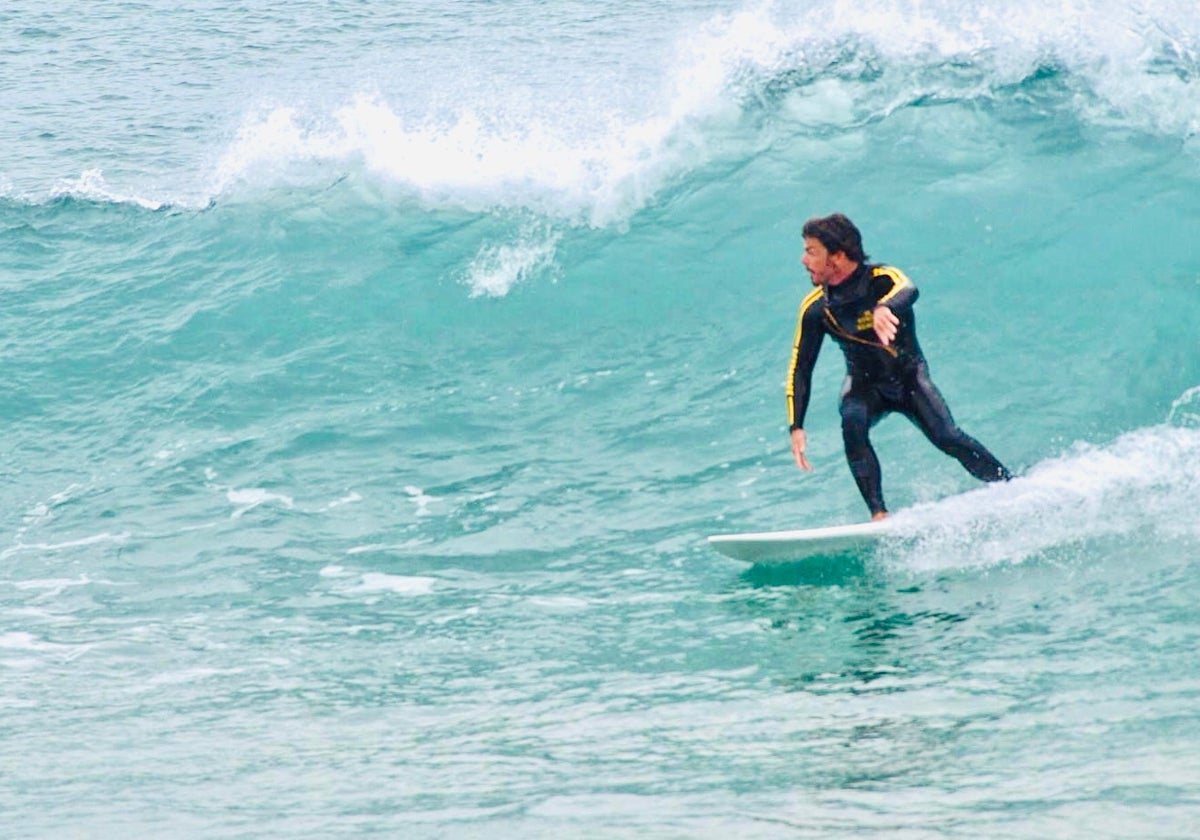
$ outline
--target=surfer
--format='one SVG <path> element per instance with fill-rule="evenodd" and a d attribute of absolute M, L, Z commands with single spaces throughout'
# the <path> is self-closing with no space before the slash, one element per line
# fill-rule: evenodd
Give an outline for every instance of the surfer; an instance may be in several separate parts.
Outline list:
<path fill-rule="evenodd" d="M 840 398 L 843 438 L 850 469 L 874 520 L 886 517 L 879 462 L 869 439 L 869 430 L 882 416 L 895 411 L 907 416 L 938 449 L 955 458 L 975 477 L 984 481 L 1010 480 L 1011 474 L 985 447 L 959 429 L 929 375 L 928 366 L 917 341 L 912 308 L 919 291 L 903 272 L 891 266 L 868 263 L 858 228 L 840 213 L 807 221 L 803 228 L 804 254 L 802 261 L 816 288 L 805 297 L 800 307 L 787 386 L 787 406 L 793 456 L 800 470 L 810 471 L 804 422 L 811 390 L 811 376 L 824 336 L 828 334 L 840 345 L 846 360 L 847 374 Z"/>

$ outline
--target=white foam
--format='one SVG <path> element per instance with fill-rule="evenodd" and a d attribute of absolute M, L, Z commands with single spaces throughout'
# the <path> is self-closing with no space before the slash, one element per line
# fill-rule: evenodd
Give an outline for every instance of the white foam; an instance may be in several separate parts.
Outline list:
<path fill-rule="evenodd" d="M 1007 483 L 989 485 L 967 493 L 905 510 L 896 515 L 897 533 L 902 539 L 893 559 L 912 569 L 935 569 L 1019 561 L 1056 548 L 1104 538 L 1156 534 L 1170 538 L 1200 538 L 1200 519 L 1194 513 L 1200 506 L 1200 430 L 1159 426 L 1128 433 L 1108 445 L 1078 444 L 1070 452 L 1035 466 L 1025 475 Z"/>
<path fill-rule="evenodd" d="M 0 634 L 0 648 L 14 650 L 43 650 L 54 646 L 44 642 L 28 632 L 17 631 Z"/>
<path fill-rule="evenodd" d="M 108 186 L 101 169 L 85 170 L 77 179 L 61 179 L 51 191 L 51 199 L 67 197 L 102 203 L 121 204 L 129 204 L 149 210 L 158 210 L 165 206 L 163 202 L 117 191 Z"/>
<path fill-rule="evenodd" d="M 1200 385 L 1188 390 L 1173 402 L 1167 420 L 1168 424 L 1183 428 L 1200 429 Z"/>
<path fill-rule="evenodd" d="M 430 515 L 429 506 L 433 503 L 440 500 L 436 497 L 430 496 L 424 492 L 421 488 L 412 485 L 404 487 L 406 494 L 413 500 L 416 505 L 416 516 L 421 517 Z"/>
<path fill-rule="evenodd" d="M 347 505 L 360 502 L 364 499 L 359 493 L 352 491 L 347 495 L 331 502 L 327 505 L 327 509 L 332 510 Z"/>
<path fill-rule="evenodd" d="M 405 595 L 418 595 L 431 594 L 436 579 L 430 577 L 393 575 L 375 572 L 363 573 L 361 585 L 350 590 L 355 593 L 387 592 Z"/>
<path fill-rule="evenodd" d="M 16 589 L 45 589 L 58 593 L 70 587 L 91 585 L 92 581 L 86 574 L 76 578 L 37 579 L 11 582 Z"/>
<path fill-rule="evenodd" d="M 54 658 L 64 662 L 73 660 L 86 653 L 93 647 L 89 644 L 79 645 L 71 645 L 49 642 L 25 631 L 12 631 L 0 634 L 0 651 L 25 653 L 52 654 Z M 18 658 L 6 656 L 0 658 L 0 665 L 11 668 L 30 669 L 42 664 L 41 659 Z"/>
<path fill-rule="evenodd" d="M 368 172 L 411 191 L 426 205 L 484 212 L 497 208 L 521 208 L 552 218 L 601 226 L 629 216 L 654 192 L 666 141 L 674 129 L 671 118 L 643 121 L 615 119 L 606 132 L 580 133 L 568 123 L 556 123 L 552 115 L 533 117 L 511 125 L 499 104 L 495 113 L 484 117 L 468 107 L 453 120 L 405 120 L 387 102 L 362 93 L 328 118 L 303 114 L 298 108 L 285 107 L 249 116 L 216 167 L 213 190 L 219 194 L 242 182 L 283 177 L 296 163 L 360 165 Z"/>
<path fill-rule="evenodd" d="M 570 596 L 534 596 L 529 599 L 528 604 L 555 612 L 576 612 L 588 609 L 591 605 L 586 599 Z"/>
<path fill-rule="evenodd" d="M 6 559 L 21 552 L 39 552 L 52 553 L 109 542 L 123 543 L 130 537 L 128 533 L 111 534 L 106 532 L 82 538 L 56 543 L 20 543 L 0 552 L 0 559 Z"/>
<path fill-rule="evenodd" d="M 187 684 L 206 680 L 213 677 L 229 676 L 243 673 L 242 669 L 236 668 L 229 668 L 195 667 L 175 671 L 159 673 L 149 677 L 139 689 L 154 688 Z"/>
<path fill-rule="evenodd" d="M 227 490 L 226 495 L 229 502 L 239 507 L 230 515 L 234 519 L 240 518 L 246 513 L 262 505 L 272 503 L 279 503 L 284 507 L 290 509 L 294 506 L 294 500 L 287 495 L 273 493 L 261 488 L 249 488 L 244 490 L 232 489 Z"/>
<path fill-rule="evenodd" d="M 464 281 L 471 289 L 472 297 L 486 296 L 501 297 L 507 294 L 515 285 L 553 267 L 557 243 L 562 234 L 544 231 L 532 233 L 527 239 L 523 237 L 514 242 L 498 244 L 484 243 L 466 271 Z"/>

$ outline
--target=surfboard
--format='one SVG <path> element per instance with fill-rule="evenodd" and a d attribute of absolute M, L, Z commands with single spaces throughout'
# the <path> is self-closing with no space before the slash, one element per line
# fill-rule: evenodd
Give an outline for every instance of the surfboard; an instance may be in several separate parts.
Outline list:
<path fill-rule="evenodd" d="M 797 530 L 716 535 L 707 537 L 709 544 L 720 553 L 737 560 L 755 564 L 791 562 L 822 555 L 834 555 L 874 544 L 894 529 L 894 519 L 883 520 L 846 525 Z"/>

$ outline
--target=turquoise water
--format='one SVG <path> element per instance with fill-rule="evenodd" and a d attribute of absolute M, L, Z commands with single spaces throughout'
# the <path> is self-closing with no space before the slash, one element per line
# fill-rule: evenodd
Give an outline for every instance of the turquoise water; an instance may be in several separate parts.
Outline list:
<path fill-rule="evenodd" d="M 1200 832 L 1200 571 L 1200 358 L 1194 332 L 1200 320 L 1200 21 L 1192 3 L 734 2 L 384 4 L 379 2 L 38 4 L 17 0 L 0 9 L 0 285 L 4 373 L 0 564 L 0 804 L 5 836 L 28 838 L 642 837 L 1187 838 Z M 899 534 L 869 554 L 751 569 L 708 550 L 706 534 L 857 522 L 866 515 L 842 457 L 836 407 L 842 360 L 828 347 L 819 362 L 808 426 L 815 473 L 799 474 L 788 451 L 783 390 L 796 308 L 809 282 L 798 264 L 802 221 L 838 209 L 858 221 L 872 257 L 901 266 L 920 287 L 921 341 L 957 419 L 1021 476 L 1009 485 L 981 487 L 896 417 L 874 431 Z"/>

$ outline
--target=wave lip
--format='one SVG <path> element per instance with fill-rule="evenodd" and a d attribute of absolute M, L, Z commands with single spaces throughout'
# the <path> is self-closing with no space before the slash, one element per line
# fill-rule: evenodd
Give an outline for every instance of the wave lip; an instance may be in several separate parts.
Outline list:
<path fill-rule="evenodd" d="M 626 217 L 643 205 L 661 179 L 655 173 L 669 170 L 662 159 L 672 131 L 669 121 L 657 120 L 639 124 L 616 124 L 610 132 L 597 136 L 576 136 L 539 119 L 518 125 L 465 110 L 451 123 L 407 123 L 386 102 L 361 94 L 350 104 L 334 112 L 332 126 L 305 121 L 296 108 L 279 108 L 247 121 L 217 167 L 214 190 L 219 194 L 242 182 L 255 180 L 262 171 L 283 175 L 299 163 L 345 166 L 359 163 L 366 171 L 412 191 L 426 206 L 451 207 L 475 213 L 516 207 L 552 218 L 598 226 Z"/>

